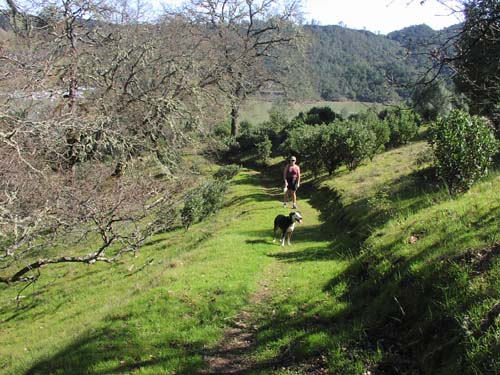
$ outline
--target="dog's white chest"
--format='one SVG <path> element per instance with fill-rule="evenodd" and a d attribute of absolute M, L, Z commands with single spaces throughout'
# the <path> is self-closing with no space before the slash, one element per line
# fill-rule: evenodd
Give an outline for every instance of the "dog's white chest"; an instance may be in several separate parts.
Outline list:
<path fill-rule="evenodd" d="M 293 222 L 287 229 L 286 231 L 289 232 L 293 232 L 294 230 L 295 224 L 297 223 Z"/>

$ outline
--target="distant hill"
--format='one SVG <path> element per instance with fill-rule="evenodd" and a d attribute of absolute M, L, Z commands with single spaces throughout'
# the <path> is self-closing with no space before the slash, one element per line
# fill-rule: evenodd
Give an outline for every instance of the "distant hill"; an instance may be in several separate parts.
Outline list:
<path fill-rule="evenodd" d="M 462 24 L 456 24 L 438 31 L 433 30 L 432 28 L 424 24 L 407 27 L 387 34 L 387 38 L 398 42 L 400 45 L 413 51 L 420 49 L 423 47 L 440 45 L 447 40 L 454 38 L 462 29 Z"/>
<path fill-rule="evenodd" d="M 355 100 L 373 102 L 381 102 L 408 98 L 412 92 L 412 83 L 418 80 L 431 66 L 428 51 L 436 46 L 451 35 L 453 28 L 449 28 L 438 32 L 426 25 L 416 25 L 385 35 L 379 35 L 363 30 L 354 30 L 338 26 L 306 26 L 312 40 L 309 57 L 310 71 L 310 81 L 315 93 L 324 100 Z"/>
<path fill-rule="evenodd" d="M 404 28 L 400 30 L 391 32 L 392 33 L 387 34 L 387 38 L 395 41 L 404 46 L 412 45 L 412 43 L 419 43 L 429 41 L 433 39 L 437 34 L 433 29 L 425 24 L 416 25 Z"/>

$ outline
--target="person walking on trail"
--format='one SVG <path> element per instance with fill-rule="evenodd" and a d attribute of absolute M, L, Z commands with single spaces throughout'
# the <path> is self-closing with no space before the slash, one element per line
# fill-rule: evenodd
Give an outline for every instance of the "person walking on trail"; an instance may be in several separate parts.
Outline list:
<path fill-rule="evenodd" d="M 283 207 L 286 208 L 290 196 L 291 196 L 293 204 L 292 208 L 295 209 L 297 208 L 296 199 L 296 191 L 300 185 L 300 167 L 296 163 L 296 158 L 297 157 L 293 156 L 289 159 L 289 163 L 287 163 L 283 171 L 283 177 L 285 186 L 284 189 L 284 198 Z"/>

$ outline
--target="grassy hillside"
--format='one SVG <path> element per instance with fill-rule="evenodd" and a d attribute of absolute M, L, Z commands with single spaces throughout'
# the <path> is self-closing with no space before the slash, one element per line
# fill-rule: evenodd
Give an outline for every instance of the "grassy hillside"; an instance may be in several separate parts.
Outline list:
<path fill-rule="evenodd" d="M 422 141 L 375 156 L 373 161 L 351 172 L 343 170 L 333 177 L 313 181 L 307 178 L 299 191 L 299 208 L 306 221 L 297 227 L 292 246 L 283 248 L 271 242 L 272 220 L 276 214 L 286 212 L 280 204 L 279 164 L 268 167 L 265 174 L 246 169 L 236 177 L 224 209 L 204 223 L 153 238 L 137 256 L 115 265 L 66 265 L 45 269 L 39 281 L 29 288 L 0 286 L 0 374 L 221 374 L 226 373 L 265 374 L 437 374 L 491 374 L 500 372 L 496 300 L 500 298 L 500 273 L 498 265 L 499 173 L 494 173 L 463 196 L 451 197 L 431 176 L 424 162 L 428 147 Z"/>
<path fill-rule="evenodd" d="M 325 288 L 338 289 L 339 284 L 346 286 L 341 298 L 351 303 L 348 315 L 352 326 L 362 327 L 362 339 L 354 339 L 353 351 L 361 349 L 363 353 L 360 358 L 375 351 L 382 355 L 377 364 L 370 366 L 379 374 L 416 374 L 497 373 L 499 369 L 497 334 L 499 273 L 498 268 L 498 217 L 500 202 L 497 194 L 500 178 L 496 172 L 462 196 L 452 197 L 434 181 L 425 166 L 416 162 L 428 152 L 424 143 L 417 143 L 379 155 L 373 162 L 351 173 L 346 173 L 323 183 L 330 206 L 322 199 L 317 202 L 318 207 L 322 207 L 323 217 L 334 227 L 333 235 L 340 240 L 338 249 L 354 255 L 348 268 L 342 275 L 333 278 Z"/>
<path fill-rule="evenodd" d="M 237 188 L 229 199 L 232 207 L 207 223 L 193 228 L 188 232 L 181 231 L 158 236 L 152 239 L 137 257 L 116 265 L 64 266 L 46 269 L 38 284 L 25 290 L 15 286 L 1 289 L 1 310 L 2 334 L 0 340 L 0 374 L 83 374 L 124 373 L 156 374 L 163 373 L 191 373 L 202 364 L 201 349 L 215 343 L 226 320 L 235 314 L 255 288 L 256 281 L 266 260 L 262 246 L 251 247 L 254 251 L 234 252 L 247 236 L 235 232 L 234 227 L 243 222 L 248 223 L 248 230 L 255 230 L 254 223 L 239 210 L 249 209 L 246 196 L 258 199 L 259 193 L 248 187 L 255 177 L 243 174 L 236 183 Z M 235 216 L 230 213 L 238 210 Z"/>
<path fill-rule="evenodd" d="M 0 374 L 100 374 L 123 373 L 146 374 L 193 374 L 207 365 L 204 359 L 222 336 L 224 328 L 230 326 L 241 309 L 251 304 L 251 295 L 280 279 L 281 247 L 271 242 L 272 220 L 276 214 L 284 211 L 281 207 L 278 187 L 263 187 L 263 178 L 253 171 L 246 171 L 236 178 L 225 209 L 205 223 L 192 227 L 188 232 L 182 231 L 157 236 L 135 257 L 117 265 L 65 266 L 47 268 L 36 285 L 23 290 L 21 286 L 0 287 L 2 334 L 0 340 Z M 319 244 L 318 222 L 304 202 L 304 214 L 307 223 L 301 229 L 303 233 L 297 235 L 297 250 L 328 245 L 327 241 Z M 330 277 L 331 272 L 325 272 L 325 278 Z"/>

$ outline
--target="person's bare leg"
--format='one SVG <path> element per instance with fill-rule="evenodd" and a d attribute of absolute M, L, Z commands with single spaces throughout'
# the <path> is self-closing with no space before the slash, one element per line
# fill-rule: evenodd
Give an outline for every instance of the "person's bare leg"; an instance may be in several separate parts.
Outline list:
<path fill-rule="evenodd" d="M 296 192 L 294 191 L 292 191 L 293 204 L 293 208 L 296 208 Z"/>

